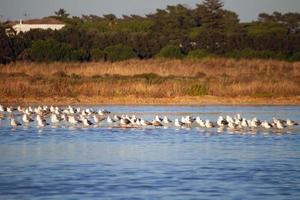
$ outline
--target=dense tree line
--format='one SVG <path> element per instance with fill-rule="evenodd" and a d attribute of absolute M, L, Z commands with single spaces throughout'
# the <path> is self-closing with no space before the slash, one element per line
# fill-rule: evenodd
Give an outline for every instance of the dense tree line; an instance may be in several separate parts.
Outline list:
<path fill-rule="evenodd" d="M 59 31 L 43 30 L 32 30 L 25 33 L 15 34 L 9 27 L 8 22 L 0 24 L 0 64 L 18 60 L 41 61 L 115 61 L 133 58 L 147 59 L 156 57 L 179 58 L 201 58 L 211 56 L 219 56 L 239 58 L 255 58 L 278 59 L 294 61 L 300 60 L 300 13 L 283 13 L 276 12 L 269 14 L 263 13 L 259 15 L 257 20 L 250 23 L 240 23 L 237 13 L 223 9 L 223 3 L 219 0 L 206 0 L 192 9 L 181 5 L 169 6 L 165 9 L 157 9 L 155 13 L 144 16 L 131 15 L 118 18 L 112 14 L 102 16 L 90 15 L 84 15 L 80 17 L 71 17 L 63 8 L 56 12 L 54 17 L 64 21 L 67 25 Z"/>

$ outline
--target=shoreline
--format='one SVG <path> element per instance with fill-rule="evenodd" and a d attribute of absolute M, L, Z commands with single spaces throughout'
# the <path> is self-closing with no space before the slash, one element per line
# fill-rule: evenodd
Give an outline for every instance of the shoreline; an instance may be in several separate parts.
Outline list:
<path fill-rule="evenodd" d="M 240 97 L 223 97 L 209 96 L 193 97 L 189 96 L 169 98 L 150 98 L 148 97 L 144 98 L 131 96 L 123 97 L 110 97 L 112 98 L 98 96 L 90 97 L 81 96 L 76 98 L 64 97 L 42 98 L 20 98 L 0 97 L 0 104 L 7 105 L 39 105 L 43 104 L 50 105 L 135 105 L 139 106 L 148 105 L 158 106 L 162 105 L 169 106 L 194 106 L 217 105 L 240 106 L 248 106 L 246 105 L 259 106 L 269 105 L 278 106 L 300 106 L 300 96 L 290 97 L 263 98 L 247 97 L 246 96 Z"/>

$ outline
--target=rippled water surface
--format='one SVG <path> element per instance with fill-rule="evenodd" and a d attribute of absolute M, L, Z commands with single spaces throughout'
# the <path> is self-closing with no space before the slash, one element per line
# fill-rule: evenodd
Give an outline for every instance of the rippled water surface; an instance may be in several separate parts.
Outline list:
<path fill-rule="evenodd" d="M 280 131 L 276 130 L 234 131 L 196 128 L 188 129 L 165 128 L 129 129 L 122 129 L 110 128 L 105 125 L 101 127 L 81 128 L 62 127 L 37 129 L 34 123 L 30 127 L 13 129 L 8 124 L 8 120 L 0 121 L 0 199 L 153 199 L 299 199 L 300 195 L 300 126 Z M 133 113 L 148 119 L 152 118 L 156 114 L 169 116 L 173 119 L 178 116 L 187 115 L 200 116 L 205 119 L 216 120 L 218 115 L 232 115 L 238 113 L 247 118 L 256 116 L 263 120 L 271 120 L 273 116 L 284 119 L 289 118 L 300 122 L 300 107 L 291 106 L 277 107 L 270 106 L 258 107 L 228 107 L 224 106 L 182 107 L 120 106 L 108 106 L 104 107 L 115 113 Z"/>

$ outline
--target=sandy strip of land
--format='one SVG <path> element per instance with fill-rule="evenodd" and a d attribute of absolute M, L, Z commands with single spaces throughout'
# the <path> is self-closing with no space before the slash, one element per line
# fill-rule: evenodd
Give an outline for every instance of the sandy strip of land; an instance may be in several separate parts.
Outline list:
<path fill-rule="evenodd" d="M 0 97 L 0 103 L 4 105 L 39 105 L 43 104 L 50 105 L 121 105 L 119 104 L 128 105 L 300 105 L 300 96 L 292 97 L 263 98 L 245 97 L 225 97 L 207 96 L 195 97 L 187 96 L 183 97 L 165 98 L 143 98 L 131 96 L 123 97 L 118 97 L 108 98 L 99 96 L 93 97 L 80 96 L 76 98 L 58 97 L 48 98 L 16 98 Z"/>

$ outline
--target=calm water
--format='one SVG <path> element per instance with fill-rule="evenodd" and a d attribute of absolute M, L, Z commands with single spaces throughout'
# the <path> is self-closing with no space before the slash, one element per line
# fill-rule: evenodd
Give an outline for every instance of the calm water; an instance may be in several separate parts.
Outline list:
<path fill-rule="evenodd" d="M 278 131 L 250 131 L 238 132 L 198 129 L 153 128 L 145 129 L 116 129 L 105 126 L 98 128 L 63 128 L 65 127 L 37 129 L 34 124 L 27 128 L 22 127 L 12 130 L 7 121 L 0 121 L 0 199 L 133 199 L 273 199 L 299 199 L 300 195 L 300 127 Z M 232 115 L 238 113 L 248 118 L 256 116 L 260 119 L 271 120 L 273 116 L 280 118 L 289 118 L 300 121 L 300 107 L 228 107 L 218 106 L 194 107 L 106 106 L 110 111 L 120 113 L 134 113 L 149 119 L 156 114 L 166 114 L 174 120 L 174 116 L 191 115 L 216 120 L 218 115 Z"/>

